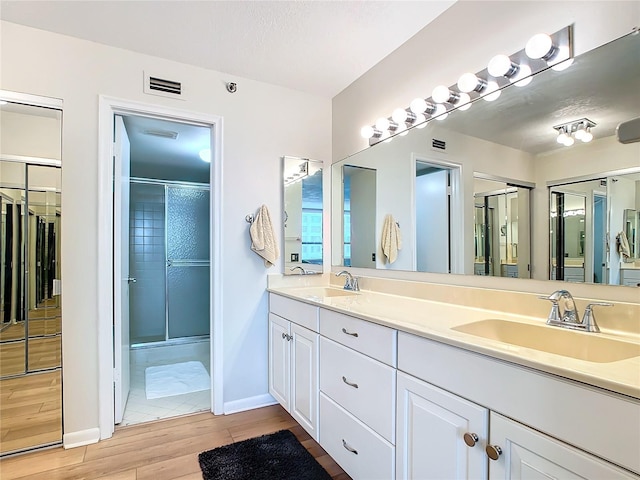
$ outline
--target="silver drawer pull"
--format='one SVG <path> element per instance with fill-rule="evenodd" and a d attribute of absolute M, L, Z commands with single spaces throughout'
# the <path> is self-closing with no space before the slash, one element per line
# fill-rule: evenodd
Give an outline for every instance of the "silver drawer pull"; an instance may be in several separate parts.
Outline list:
<path fill-rule="evenodd" d="M 358 454 L 358 451 L 353 448 L 347 444 L 347 442 L 343 439 L 342 438 L 343 447 L 350 452 L 356 455 Z"/>
<path fill-rule="evenodd" d="M 342 328 L 342 332 L 345 334 L 356 337 L 358 337 L 358 333 L 353 333 L 349 332 L 344 328 Z"/>
<path fill-rule="evenodd" d="M 344 383 L 348 385 L 357 389 L 358 387 L 359 389 L 358 384 L 349 382 L 344 375 L 343 377 L 342 375 L 342 379 Z"/>

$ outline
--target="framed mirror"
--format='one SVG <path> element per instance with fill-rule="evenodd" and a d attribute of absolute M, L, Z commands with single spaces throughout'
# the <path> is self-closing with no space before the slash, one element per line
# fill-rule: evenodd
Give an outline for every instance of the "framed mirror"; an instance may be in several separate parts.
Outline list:
<path fill-rule="evenodd" d="M 282 160 L 283 170 L 283 193 L 284 217 L 283 227 L 284 249 L 284 274 L 307 274 L 322 273 L 323 267 L 323 176 L 322 162 L 315 161 L 300 157 L 284 156 Z"/>
<path fill-rule="evenodd" d="M 455 110 L 417 126 L 337 162 L 332 165 L 332 207 L 333 229 L 345 213 L 339 192 L 341 171 L 345 164 L 377 169 L 376 204 L 376 245 L 380 243 L 382 219 L 391 212 L 402 227 L 403 248 L 393 265 L 376 264 L 375 268 L 415 271 L 443 271 L 433 267 L 420 268 L 415 260 L 419 247 L 418 232 L 424 222 L 416 214 L 425 203 L 419 201 L 414 181 L 416 158 L 428 164 L 446 163 L 459 172 L 459 181 L 449 184 L 448 220 L 450 232 L 447 244 L 436 249 L 444 258 L 448 248 L 450 260 L 449 273 L 502 275 L 515 278 L 552 279 L 559 251 L 553 251 L 550 236 L 551 203 L 550 189 L 579 182 L 616 178 L 620 181 L 639 172 L 640 143 L 622 144 L 616 139 L 616 127 L 622 122 L 640 116 L 640 97 L 636 88 L 640 81 L 640 35 L 629 34 L 575 58 L 569 67 L 561 71 L 549 68 L 535 75 L 526 86 L 510 85 L 501 90 L 501 95 L 492 102 L 477 98 L 466 111 Z M 591 193 L 584 219 L 588 229 L 578 230 L 577 249 L 563 252 L 578 255 L 582 244 L 583 265 L 584 273 L 579 281 L 623 285 L 623 269 L 635 268 L 635 263 L 608 256 L 602 268 L 602 251 L 616 251 L 617 235 L 625 230 L 623 209 L 640 211 L 637 205 L 625 204 L 622 210 L 610 201 L 615 185 L 611 180 L 602 195 Z M 484 213 L 475 186 L 477 174 L 499 178 L 507 185 L 503 196 L 488 202 L 514 205 L 509 187 L 528 197 L 528 209 L 517 205 L 518 218 L 492 218 Z M 342 256 L 343 240 L 334 234 L 332 239 L 333 265 L 344 265 Z M 572 146 L 559 143 L 560 125 L 571 125 Z M 606 245 L 602 248 L 593 240 L 601 233 Z M 564 257 L 566 267 L 580 260 Z M 592 221 L 596 210 L 599 222 Z M 528 236 L 529 245 L 521 241 Z M 578 274 L 570 279 L 578 281 Z"/>

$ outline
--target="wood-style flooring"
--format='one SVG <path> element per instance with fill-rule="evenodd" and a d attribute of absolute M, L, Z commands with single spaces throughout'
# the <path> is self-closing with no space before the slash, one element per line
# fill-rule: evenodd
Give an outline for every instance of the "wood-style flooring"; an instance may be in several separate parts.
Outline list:
<path fill-rule="evenodd" d="M 107 480 L 201 480 L 202 476 L 198 461 L 198 453 L 220 446 L 285 429 L 290 429 L 307 449 L 335 480 L 350 480 L 350 478 L 333 460 L 297 423 L 282 407 L 277 405 L 230 415 L 214 416 L 208 412 L 131 426 L 118 428 L 112 438 L 99 443 L 67 450 L 61 448 L 39 451 L 0 460 L 0 479 L 5 480 L 22 479 Z"/>

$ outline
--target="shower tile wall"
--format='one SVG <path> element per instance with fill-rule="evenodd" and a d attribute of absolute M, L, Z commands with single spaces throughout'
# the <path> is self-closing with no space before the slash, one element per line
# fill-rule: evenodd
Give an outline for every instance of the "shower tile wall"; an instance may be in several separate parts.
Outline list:
<path fill-rule="evenodd" d="M 161 185 L 131 183 L 130 194 L 130 275 L 138 280 L 130 287 L 130 340 L 132 344 L 160 341 L 164 341 L 166 336 L 165 311 L 166 288 L 165 283 L 165 264 L 166 260 L 165 241 L 165 188 Z"/>

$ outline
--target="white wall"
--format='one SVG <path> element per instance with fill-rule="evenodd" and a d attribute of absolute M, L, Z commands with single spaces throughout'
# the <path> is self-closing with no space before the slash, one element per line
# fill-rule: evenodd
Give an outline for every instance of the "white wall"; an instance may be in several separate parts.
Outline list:
<path fill-rule="evenodd" d="M 233 402 L 267 393 L 267 315 L 266 274 L 281 272 L 280 266 L 266 270 L 261 258 L 249 250 L 248 225 L 243 218 L 264 203 L 270 208 L 276 231 L 282 232 L 280 163 L 283 154 L 328 161 L 331 150 L 331 100 L 275 86 L 9 23 L 1 22 L 1 51 L 2 65 L 0 88 L 64 99 L 63 132 L 62 228 L 64 296 L 63 300 L 64 424 L 65 435 L 98 427 L 97 302 L 97 251 L 98 113 L 98 96 L 102 94 L 123 99 L 222 116 L 224 120 L 223 155 L 223 254 L 224 402 Z M 142 94 L 143 71 L 182 82 L 186 97 L 184 101 Z M 224 85 L 231 80 L 238 84 L 238 93 L 228 94 Z"/>

